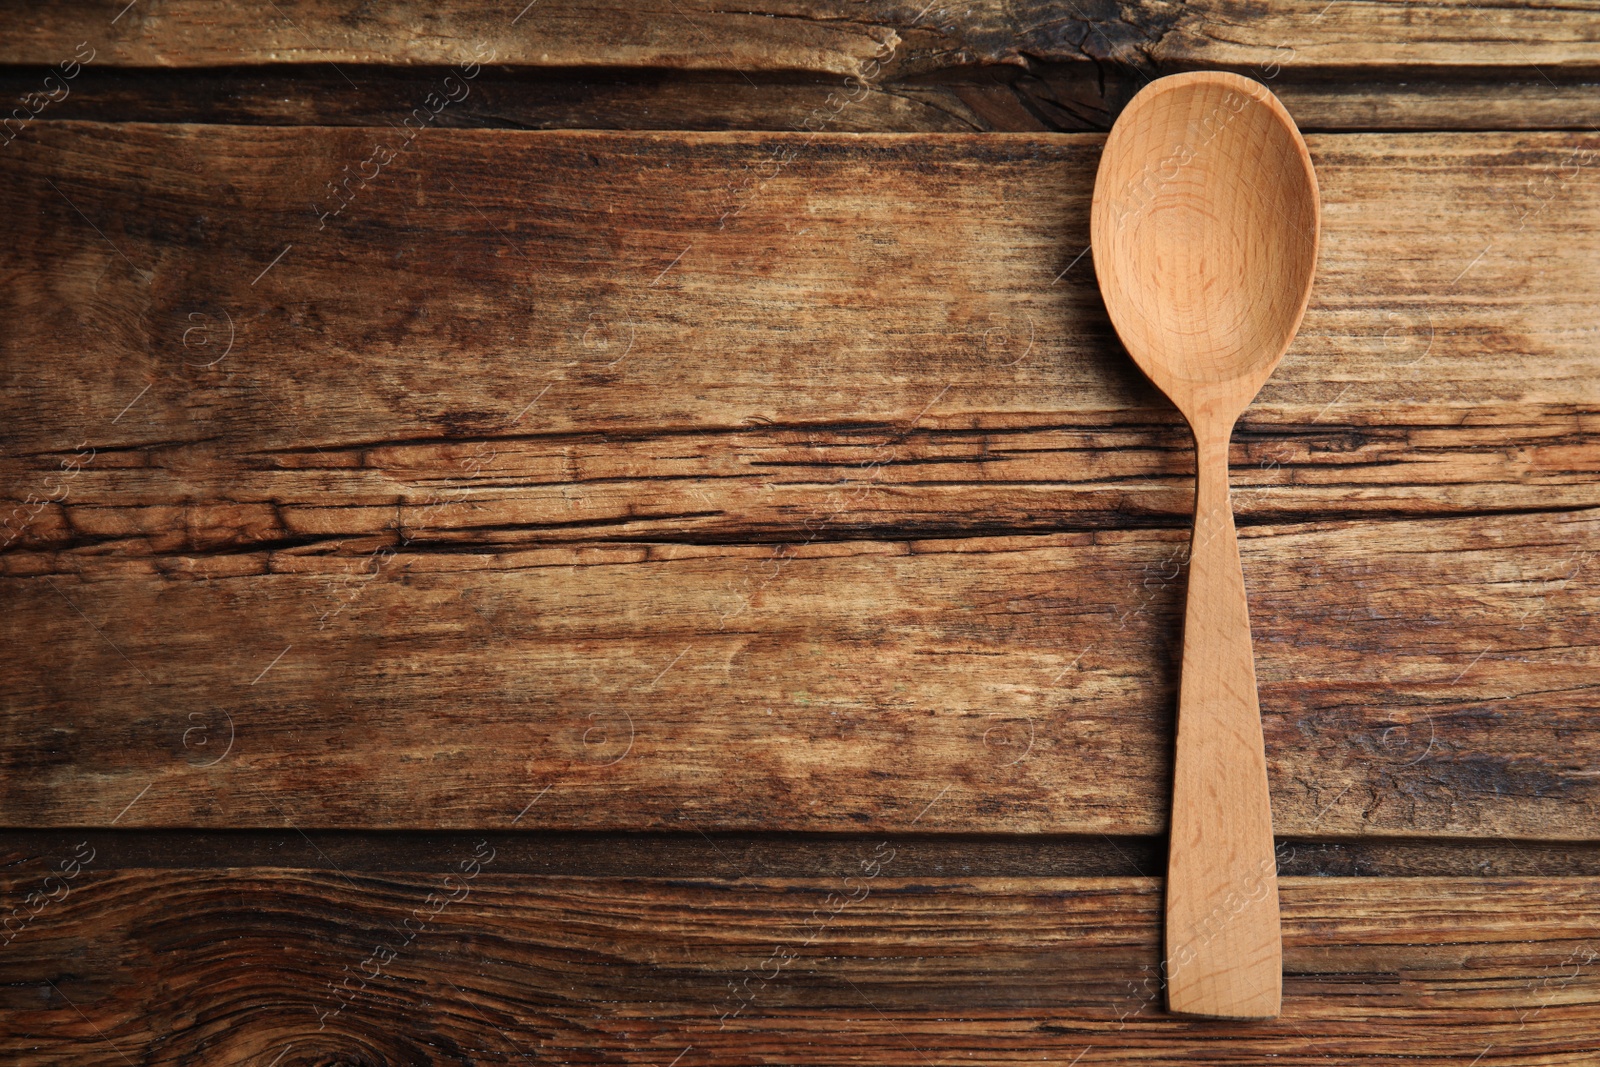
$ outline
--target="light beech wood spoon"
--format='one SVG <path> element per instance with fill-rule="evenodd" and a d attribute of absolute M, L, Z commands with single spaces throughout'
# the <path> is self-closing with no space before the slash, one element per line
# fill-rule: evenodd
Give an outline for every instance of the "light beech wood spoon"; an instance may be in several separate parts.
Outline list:
<path fill-rule="evenodd" d="M 1140 368 L 1181 410 L 1196 440 L 1197 485 L 1183 644 L 1166 902 L 1166 984 L 1170 1011 L 1231 1018 L 1267 1018 L 1281 1010 L 1282 969 L 1276 872 L 1268 786 L 1246 597 L 1229 495 L 1228 447 L 1235 422 L 1276 367 L 1300 325 L 1310 294 L 1319 241 L 1320 207 L 1315 172 L 1298 129 L 1278 99 L 1260 84 L 1234 74 L 1203 72 L 1164 77 L 1143 88 L 1115 123 L 1100 162 L 1092 205 L 1091 238 L 1099 285 L 1116 332 Z"/>

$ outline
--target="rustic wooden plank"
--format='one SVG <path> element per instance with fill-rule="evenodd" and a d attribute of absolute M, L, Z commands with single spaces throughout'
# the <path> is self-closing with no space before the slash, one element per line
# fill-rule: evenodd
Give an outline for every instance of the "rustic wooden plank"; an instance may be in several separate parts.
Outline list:
<path fill-rule="evenodd" d="M 1192 505 L 1192 450 L 1174 415 L 1156 412 L 1124 424 L 1113 412 L 1104 428 L 900 432 L 889 424 L 842 431 L 804 428 L 674 434 L 489 435 L 253 451 L 237 429 L 221 428 L 232 440 L 51 450 L 0 460 L 11 486 L 1 570 L 16 573 L 71 572 L 78 557 L 105 554 L 148 556 L 321 545 L 325 551 L 371 552 L 371 536 L 435 546 L 531 546 L 555 542 L 642 541 L 763 543 L 1175 525 L 1186 521 Z M 1235 439 L 1233 488 L 1244 525 L 1315 518 L 1453 515 L 1600 505 L 1595 415 L 1575 408 L 1515 412 L 1531 418 L 1511 426 L 1248 425 Z M 1065 415 L 1086 423 L 1091 412 Z"/>
<path fill-rule="evenodd" d="M 3 251 L 7 417 L 0 435 L 8 547 L 141 554 L 272 546 L 403 531 L 410 541 L 513 544 L 569 539 L 775 540 L 1184 524 L 1191 504 L 1192 451 L 1175 415 L 1115 345 L 1083 249 L 1097 138 L 1066 136 L 912 138 L 427 131 L 372 182 L 332 198 L 327 180 L 358 171 L 389 132 L 91 125 L 37 124 L 0 161 L 19 240 Z M 1600 230 L 1600 139 L 1590 134 L 1314 136 L 1327 214 L 1321 275 L 1301 337 L 1235 439 L 1235 482 L 1240 520 L 1585 507 L 1600 505 L 1600 384 L 1590 323 L 1600 318 L 1600 276 L 1576 233 Z"/>
<path fill-rule="evenodd" d="M 224 438 L 123 446 L 52 449 L 0 459 L 10 485 L 1 569 L 14 573 L 72 570 L 75 557 L 113 552 L 137 557 L 320 544 L 328 551 L 371 552 L 364 538 L 401 536 L 408 544 L 506 546 L 595 541 L 781 542 L 1176 525 L 1187 520 L 1192 504 L 1193 452 L 1174 412 L 1105 413 L 1102 429 L 1084 429 L 1094 412 L 1061 413 L 1081 425 L 1055 428 L 906 431 L 888 423 L 843 429 L 805 427 L 677 433 L 484 434 L 252 449 L 237 424 L 219 427 Z M 1241 524 L 1335 517 L 1453 515 L 1600 505 L 1600 419 L 1582 407 L 1508 406 L 1519 422 L 1494 425 L 1492 409 L 1462 413 L 1485 424 L 1378 426 L 1375 412 L 1326 425 L 1263 425 L 1276 412 L 1251 410 L 1233 445 L 1233 486 Z M 235 408 L 293 430 L 287 419 L 259 406 L 272 400 L 238 397 Z M 1385 387 L 1377 377 L 1352 386 Z"/>
<path fill-rule="evenodd" d="M 0 54 L 3 64 L 56 64 L 87 39 L 103 64 L 182 67 L 282 63 L 449 64 L 473 59 L 534 67 L 649 67 L 745 71 L 801 71 L 845 75 L 918 72 L 978 64 L 1111 61 L 1143 68 L 1188 64 L 1371 71 L 1389 68 L 1535 67 L 1592 69 L 1600 65 L 1600 10 L 1591 1 L 1499 9 L 1441 1 L 1403 5 L 1366 0 L 1329 5 L 1323 0 L 1242 5 L 1213 0 L 1182 4 L 1153 0 L 1117 3 L 1101 0 L 1067 8 L 1042 0 L 935 6 L 909 0 L 873 0 L 844 7 L 807 0 L 762 0 L 730 9 L 711 0 L 629 3 L 622 0 L 549 0 L 525 6 L 483 3 L 364 5 L 344 0 L 274 5 L 270 11 L 220 11 L 201 0 L 129 5 L 113 0 L 76 0 L 52 6 L 49 17 L 14 17 Z"/>
<path fill-rule="evenodd" d="M 1596 125 L 1596 78 L 1585 74 L 1563 75 L 1559 70 L 1411 70 L 1402 64 L 1391 70 L 1368 70 L 1355 74 L 1278 64 L 1235 66 L 1238 72 L 1264 82 L 1284 102 L 1302 131 L 1567 129 L 1592 132 Z M 1088 72 L 1075 65 L 1031 66 L 1027 69 L 1001 67 L 955 72 L 935 80 L 920 79 L 883 85 L 883 91 L 918 101 L 980 129 L 1027 131 L 1037 129 L 1106 129 L 1147 79 L 1145 71 L 1105 65 Z M 853 114 L 848 110 L 840 117 L 848 121 L 885 121 Z M 1207 64 L 1184 63 L 1183 70 Z"/>
<path fill-rule="evenodd" d="M 859 858 L 887 839 L 896 851 L 894 870 L 900 877 L 1161 877 L 1166 865 L 1164 838 L 1095 835 L 865 834 L 536 831 L 389 831 L 204 829 L 164 830 L 118 828 L 0 831 L 0 868 L 13 871 L 47 868 L 85 843 L 96 852 L 95 870 L 273 867 L 353 872 L 425 870 L 442 855 L 467 855 L 482 841 L 495 849 L 497 873 L 641 878 L 840 878 L 858 872 Z M 1600 877 L 1600 842 L 1543 842 L 1486 840 L 1365 838 L 1340 840 L 1280 839 L 1277 851 L 1279 877 L 1372 877 L 1537 878 Z"/>
<path fill-rule="evenodd" d="M 96 852 L 95 870 L 272 867 L 336 871 L 345 873 L 429 870 L 442 855 L 468 855 L 483 841 L 495 850 L 495 872 L 589 877 L 731 879 L 750 877 L 840 878 L 859 872 L 859 859 L 886 838 L 862 834 L 642 832 L 561 832 L 494 829 L 450 832 L 314 830 L 305 836 L 288 827 L 274 830 L 129 830 L 120 825 L 110 830 L 0 830 L 0 870 L 46 869 L 84 843 Z M 938 834 L 893 835 L 896 873 L 904 877 L 1159 877 L 1165 863 L 1164 843 L 1153 837 Z M 1600 876 L 1600 843 L 1378 842 L 1353 854 L 1325 843 L 1285 845 L 1281 852 L 1287 872 L 1296 874 L 1498 876 Z"/>
<path fill-rule="evenodd" d="M 1266 1023 L 1178 1020 L 1164 1014 L 1159 997 L 1159 884 L 1150 879 L 909 879 L 895 875 L 893 846 L 865 849 L 851 878 L 645 881 L 498 874 L 491 849 L 440 855 L 428 871 L 379 875 L 283 870 L 97 871 L 91 862 L 45 886 L 37 871 L 7 878 L 5 898 L 52 893 L 29 923 L 13 922 L 0 1035 L 9 1063 L 353 1063 L 491 1064 L 528 1062 L 922 1064 L 954 1060 L 1218 1064 L 1262 1060 L 1294 1065 L 1404 1061 L 1421 1065 L 1589 1063 L 1600 1011 L 1600 883 L 1595 880 L 1286 879 L 1282 886 L 1286 977 L 1283 1017 Z"/>
<path fill-rule="evenodd" d="M 1170 648 L 1190 455 L 1173 416 L 1114 348 L 1079 251 L 1096 138 L 622 136 L 435 131 L 321 229 L 308 208 L 335 162 L 371 159 L 371 131 L 56 126 L 11 147 L 3 196 L 26 225 L 5 257 L 6 478 L 13 491 L 8 626 L 24 650 L 9 666 L 6 823 L 105 825 L 148 786 L 125 825 L 477 826 L 516 814 L 540 788 L 562 782 L 532 820 L 553 827 L 925 828 L 1152 833 L 1162 826 Z M 1239 509 L 1257 520 L 1595 506 L 1594 265 L 1569 234 L 1600 220 L 1586 137 L 1522 135 L 1317 138 L 1329 219 L 1323 283 L 1299 348 L 1274 378 L 1240 442 Z M 1529 517 L 1256 530 L 1247 549 L 1273 695 L 1279 832 L 1592 837 L 1592 512 Z M 195 774 L 223 710 L 254 737 L 210 774 Z M 765 186 L 728 178 L 776 148 L 800 152 Z M 608 769 L 627 715 L 648 712 L 640 757 Z M 1063 727 L 1013 766 L 1027 721 Z M 1037 539 L 947 537 L 1064 527 L 1102 531 Z M 997 454 L 1020 475 L 989 478 Z"/>
<path fill-rule="evenodd" d="M 511 827 L 635 829 L 923 830 L 1148 834 L 1165 823 L 1183 531 L 1105 532 L 1042 536 L 765 546 L 625 545 L 431 551 L 377 542 L 364 557 L 295 549 L 166 557 L 75 556 L 76 575 L 6 578 L 3 824 L 17 826 Z M 1242 532 L 1278 834 L 1593 839 L 1599 805 L 1600 586 L 1592 580 L 1600 511 L 1562 514 L 1252 528 Z"/>
<path fill-rule="evenodd" d="M 810 75 L 756 75 L 746 78 L 735 72 L 650 70 L 549 71 L 540 69 L 484 67 L 466 87 L 466 96 L 440 111 L 433 123 L 441 127 L 558 128 L 645 130 L 798 129 L 815 108 L 831 115 L 841 80 Z M 400 122 L 455 69 L 437 66 L 330 67 L 326 66 L 160 69 L 91 65 L 37 117 L 39 121 L 188 122 L 288 125 L 392 125 Z M 988 128 L 953 89 L 897 85 L 861 93 L 827 123 L 830 132 L 965 132 Z M 0 68 L 0 100 L 17 99 L 42 88 L 38 68 Z M 1565 91 L 1563 112 L 1582 116 L 1591 101 L 1588 92 Z M 1063 81 L 1091 86 L 1085 75 L 1063 75 Z M 1043 129 L 1035 119 L 1023 129 Z"/>
<path fill-rule="evenodd" d="M 1354 839 L 1332 842 L 1293 840 L 1279 843 L 1280 874 L 1303 876 L 1443 877 L 1470 874 L 1481 877 L 1559 877 L 1600 875 L 1600 849 L 1575 844 L 1544 845 L 1528 842 L 1399 841 L 1380 839 Z"/>
<path fill-rule="evenodd" d="M 867 93 L 853 86 L 849 105 L 840 109 L 838 78 L 710 71 L 637 70 L 547 71 L 535 68 L 483 67 L 463 98 L 438 113 L 435 125 L 454 128 L 669 130 L 799 130 L 820 125 L 829 132 L 961 133 L 1105 130 L 1147 77 L 1139 71 L 1101 63 L 964 68 L 941 75 L 879 81 Z M 395 125 L 453 71 L 439 66 L 135 68 L 96 65 L 87 67 L 38 115 L 36 121 L 183 122 L 284 125 Z M 1551 70 L 1543 74 L 1496 69 L 1426 74 L 1363 73 L 1360 77 L 1271 68 L 1244 72 L 1264 80 L 1286 104 L 1303 131 L 1418 130 L 1590 130 L 1600 126 L 1600 79 Z M 44 88 L 38 68 L 0 68 L 0 100 L 19 100 Z"/>

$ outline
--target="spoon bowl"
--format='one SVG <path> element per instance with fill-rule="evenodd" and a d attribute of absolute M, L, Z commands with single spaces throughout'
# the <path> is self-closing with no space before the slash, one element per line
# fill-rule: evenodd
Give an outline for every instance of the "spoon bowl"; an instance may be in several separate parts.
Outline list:
<path fill-rule="evenodd" d="M 1205 404 L 1235 401 L 1238 415 L 1275 369 L 1296 333 L 1309 300 L 1318 244 L 1320 209 L 1316 177 L 1305 144 L 1283 105 L 1260 84 L 1236 75 L 1202 72 L 1159 78 L 1138 95 L 1115 124 L 1099 165 L 1091 222 L 1095 264 L 1106 306 L 1121 340 L 1143 371 L 1193 421 Z"/>
<path fill-rule="evenodd" d="M 1165 975 L 1169 1008 L 1174 1012 L 1232 1018 L 1275 1017 L 1281 1006 L 1282 962 L 1271 811 L 1246 596 L 1229 495 L 1228 450 L 1234 423 L 1282 359 L 1307 308 L 1318 250 L 1321 208 L 1315 173 L 1301 134 L 1280 102 L 1264 87 L 1239 75 L 1204 72 L 1160 78 L 1141 91 L 1117 120 L 1100 161 L 1091 213 L 1091 241 L 1098 280 L 1113 326 L 1136 363 L 1185 415 L 1196 441 L 1196 498 L 1183 643 L 1166 893 Z"/>

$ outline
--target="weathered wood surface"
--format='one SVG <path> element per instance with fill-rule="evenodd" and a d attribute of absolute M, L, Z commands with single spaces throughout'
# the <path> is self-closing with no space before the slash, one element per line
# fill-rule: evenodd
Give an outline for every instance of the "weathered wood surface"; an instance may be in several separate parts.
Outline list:
<path fill-rule="evenodd" d="M 13 1064 L 382 1063 L 487 1064 L 558 1061 L 658 1064 L 1035 1062 L 1217 1064 L 1262 1060 L 1293 1065 L 1378 1063 L 1544 1065 L 1593 1063 L 1600 1006 L 1600 883 L 1595 880 L 1289 879 L 1284 880 L 1285 1014 L 1267 1024 L 1179 1020 L 1163 1014 L 1159 994 L 1159 884 L 1150 879 L 909 879 L 895 875 L 893 845 L 867 846 L 850 878 L 671 881 L 532 877 L 497 873 L 490 849 L 440 855 L 425 873 L 381 874 L 273 869 L 104 871 L 80 862 L 75 878 L 45 884 L 36 870 L 8 877 L 3 900 L 52 893 L 27 923 L 14 919 L 0 998 L 0 1048 Z"/>
<path fill-rule="evenodd" d="M 500 873 L 682 879 L 765 877 L 841 878 L 858 872 L 860 859 L 884 838 L 866 834 L 534 831 L 524 829 L 465 831 L 365 831 L 273 829 L 129 829 L 120 825 L 108 829 L 0 830 L 0 868 L 17 871 L 48 868 L 83 844 L 95 850 L 95 869 L 284 867 L 344 872 L 426 870 L 443 855 L 465 855 L 483 841 L 495 850 L 494 870 Z M 1280 839 L 1277 846 L 1278 871 L 1282 877 L 1422 877 L 1533 878 L 1600 877 L 1600 841 L 1552 842 L 1482 839 L 1403 839 L 1372 837 L 1337 840 Z M 1161 877 L 1166 863 L 1166 842 L 1158 837 L 1042 835 L 988 835 L 943 832 L 896 834 L 894 870 L 900 877 Z"/>
<path fill-rule="evenodd" d="M 657 878 L 840 877 L 857 872 L 859 858 L 883 837 L 859 834 L 537 831 L 315 831 L 315 838 L 286 827 L 274 830 L 130 829 L 128 828 L 0 831 L 0 863 L 15 871 L 30 863 L 50 865 L 85 842 L 97 852 L 96 869 L 272 866 L 343 871 L 425 870 L 439 855 L 468 852 L 482 840 L 495 849 L 497 873 Z M 1475 878 L 1600 877 L 1600 842 L 1543 842 L 1486 840 L 1373 838 L 1315 841 L 1280 839 L 1277 854 L 1280 877 L 1471 877 Z M 1156 837 L 918 833 L 894 835 L 895 871 L 903 877 L 1161 877 L 1166 860 L 1165 842 Z"/>
<path fill-rule="evenodd" d="M 299 63 L 451 64 L 490 54 L 499 63 L 540 68 L 637 67 L 875 75 L 879 66 L 896 75 L 978 65 L 1109 61 L 1153 70 L 1172 65 L 1373 70 L 1489 67 L 1592 71 L 1600 66 L 1600 9 L 1593 1 L 1497 8 L 1445 0 L 1407 4 L 1315 0 L 1257 3 L 1086 0 L 1083 5 L 995 0 L 943 5 L 904 0 L 843 4 L 800 0 L 761 0 L 731 8 L 712 0 L 536 0 L 532 3 L 362 4 L 349 0 L 272 4 L 269 10 L 221 7 L 199 0 L 128 4 L 125 0 L 73 0 L 52 6 L 49 19 L 20 4 L 10 4 L 0 64 L 53 64 L 71 55 L 80 41 L 90 40 L 106 64 L 177 67 Z"/>
<path fill-rule="evenodd" d="M 4 821 L 7 825 L 505 827 L 534 800 L 525 826 L 1152 833 L 1164 826 L 1181 583 L 1173 582 L 1185 534 L 1162 531 L 787 546 L 592 545 L 497 551 L 247 552 L 154 559 L 86 557 L 77 576 L 7 578 Z M 1599 592 L 1573 575 L 1600 531 L 1600 512 L 1256 529 L 1243 537 L 1278 833 L 1592 838 L 1599 801 Z"/>
<path fill-rule="evenodd" d="M 1082 250 L 1097 137 L 874 138 L 429 132 L 318 230 L 330 178 L 373 157 L 373 131 L 39 125 L 8 150 L 1 201 L 21 227 L 4 255 L 5 485 L 9 487 L 4 822 L 10 825 L 500 826 L 549 785 L 527 824 L 570 828 L 923 829 L 1152 834 L 1162 827 L 1180 567 L 1192 464 L 1186 435 L 1111 339 Z M 1600 224 L 1592 135 L 1314 137 L 1328 215 L 1319 287 L 1301 336 L 1235 445 L 1236 487 L 1261 665 L 1278 832 L 1592 838 L 1597 795 L 1595 538 L 1598 276 L 1579 233 Z M 750 170 L 786 147 L 797 151 L 772 177 Z M 213 761 L 231 716 L 237 746 Z"/>
<path fill-rule="evenodd" d="M 335 199 L 327 184 L 400 143 L 387 131 L 36 125 L 0 161 L 18 240 L 4 251 L 8 407 L 2 460 L 10 547 L 114 549 L 123 555 L 226 550 L 403 529 L 411 540 L 780 539 L 1187 523 L 1193 455 L 1176 413 L 1140 377 L 1110 334 L 1087 257 L 1087 201 L 1100 139 L 1068 136 L 951 138 L 550 134 L 428 130 L 373 181 Z M 1600 135 L 1340 136 L 1312 138 L 1328 211 L 1319 279 L 1300 339 L 1248 414 L 1233 453 L 1240 520 L 1600 506 L 1595 321 L 1600 320 L 1600 275 L 1578 233 L 1600 230 Z"/>
<path fill-rule="evenodd" d="M 796 0 L 736 12 L 701 0 L 652 5 L 585 0 L 544 0 L 517 11 L 457 4 L 426 10 L 314 3 L 238 13 L 196 3 L 127 5 L 115 1 L 56 6 L 51 19 L 11 16 L 0 61 L 33 65 L 0 70 L 0 96 L 51 119 L 395 125 L 453 75 L 453 105 L 437 118 L 439 125 L 630 129 L 745 129 L 942 132 L 1105 129 L 1138 88 L 1160 73 L 1207 67 L 1233 69 L 1271 83 L 1305 129 L 1593 129 L 1600 120 L 1600 21 L 1589 7 L 1494 9 L 1465 4 L 1306 3 L 1262 5 L 1143 3 L 1068 5 L 990 2 L 945 6 L 881 2 L 844 8 Z"/>
<path fill-rule="evenodd" d="M 75 2 L 1 11 L 0 98 L 40 112 L 0 144 L 0 515 L 0 825 L 40 828 L 0 833 L 0 1060 L 26 1064 L 703 1063 L 1243 1063 L 1594 1064 L 1600 1015 L 1597 419 L 1600 20 L 1591 1 L 1536 9 L 1452 4 L 883 3 L 386 5 Z M 1574 130 L 1576 135 L 1314 137 L 1330 241 L 1306 334 L 1233 447 L 1280 832 L 1320 839 L 1282 845 L 1288 1013 L 1269 1027 L 1172 1021 L 1159 1012 L 1159 881 L 1165 814 L 1190 443 L 1111 341 L 1082 251 L 1097 137 L 892 138 L 832 134 L 1104 129 L 1147 76 L 1221 66 L 1267 81 L 1307 130 Z M 826 130 L 817 138 L 444 133 L 450 127 Z M 358 180 L 376 143 L 464 86 L 378 178 Z M 346 130 L 99 126 L 81 120 L 372 126 Z M 63 98 L 52 81 L 82 44 L 94 52 Z M 479 839 L 499 852 L 473 880 L 461 869 Z M 79 840 L 96 858 L 62 881 Z"/>
<path fill-rule="evenodd" d="M 436 115 L 438 127 L 648 130 L 826 130 L 830 132 L 958 133 L 1104 130 L 1147 78 L 1143 72 L 1108 64 L 1038 65 L 961 68 L 942 75 L 873 82 L 869 91 L 823 76 L 743 74 L 737 71 L 599 70 L 582 73 L 485 66 L 466 88 L 466 96 Z M 389 126 L 402 121 L 454 72 L 450 67 L 299 66 L 161 69 L 116 67 L 93 63 L 64 89 L 45 84 L 38 68 L 0 68 L 0 101 L 54 91 L 36 122 L 63 120 Z M 1356 76 L 1270 68 L 1251 72 L 1281 96 L 1304 131 L 1371 130 L 1593 130 L 1600 125 L 1600 79 L 1559 72 L 1466 71 L 1428 77 L 1394 72 L 1365 72 Z"/>

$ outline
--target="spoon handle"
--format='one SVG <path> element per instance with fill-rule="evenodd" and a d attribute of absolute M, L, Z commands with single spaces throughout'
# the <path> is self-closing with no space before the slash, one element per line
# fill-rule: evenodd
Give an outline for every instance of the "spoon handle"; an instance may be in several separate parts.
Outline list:
<path fill-rule="evenodd" d="M 1281 1001 L 1282 969 L 1276 870 L 1267 777 L 1245 589 L 1229 494 L 1228 446 L 1232 420 L 1224 425 L 1196 426 L 1197 486 L 1184 633 L 1166 903 L 1166 973 L 1170 1011 L 1235 1019 L 1277 1016 Z"/>

